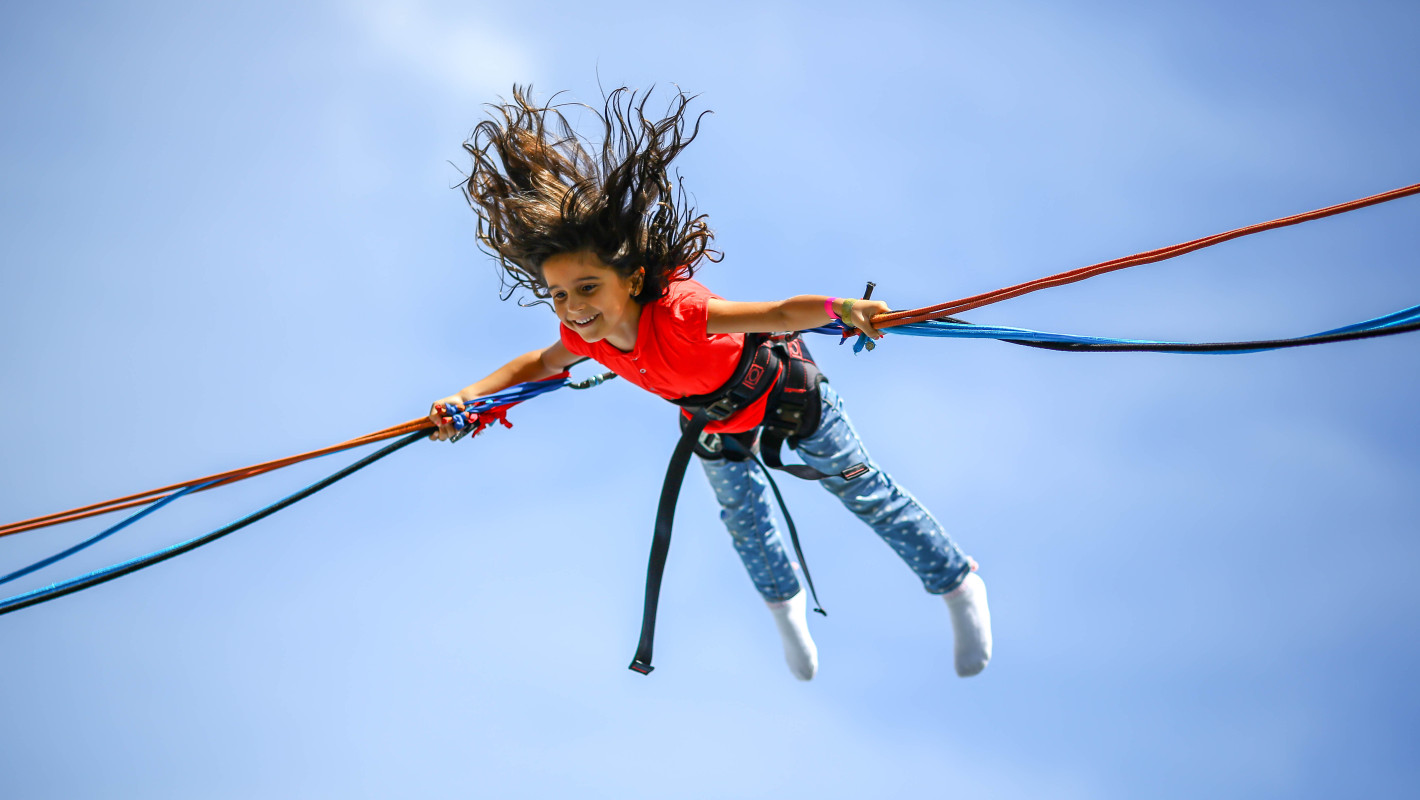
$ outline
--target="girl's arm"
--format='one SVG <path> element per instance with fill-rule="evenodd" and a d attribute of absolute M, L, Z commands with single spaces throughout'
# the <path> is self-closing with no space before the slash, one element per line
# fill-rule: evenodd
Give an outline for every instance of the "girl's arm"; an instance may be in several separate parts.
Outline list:
<path fill-rule="evenodd" d="M 456 403 L 461 405 L 479 397 L 495 393 L 520 383 L 548 378 L 567 369 L 581 358 L 570 352 L 559 341 L 546 348 L 532 351 L 516 357 L 489 375 L 454 394 L 436 401 L 431 406 L 429 417 L 438 427 L 430 437 L 439 440 L 449 439 L 455 432 L 453 424 L 444 424 L 441 417 L 448 416 L 439 410 L 438 406 Z"/>
<path fill-rule="evenodd" d="M 776 302 L 741 302 L 712 298 L 707 303 L 707 333 L 765 332 L 798 331 L 820 326 L 836 319 L 828 315 L 825 304 L 830 298 L 818 295 L 802 295 Z M 875 339 L 884 336 L 870 322 L 874 315 L 890 312 L 890 308 L 884 303 L 874 300 L 835 298 L 831 304 L 834 314 L 848 324 Z"/>

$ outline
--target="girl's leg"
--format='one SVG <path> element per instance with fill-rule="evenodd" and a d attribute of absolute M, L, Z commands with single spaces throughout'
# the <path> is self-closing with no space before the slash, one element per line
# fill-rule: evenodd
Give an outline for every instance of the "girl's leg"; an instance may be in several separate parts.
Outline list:
<path fill-rule="evenodd" d="M 819 482 L 829 491 L 839 497 L 844 505 L 873 529 L 921 579 L 927 591 L 933 594 L 944 594 L 957 588 L 971 571 L 971 562 L 949 537 L 940 524 L 911 494 L 871 460 L 844 410 L 842 399 L 827 382 L 821 385 L 823 415 L 818 431 L 800 442 L 797 451 L 805 463 L 827 473 L 839 472 L 858 462 L 868 464 L 870 472 L 855 479 L 829 478 Z"/>
<path fill-rule="evenodd" d="M 756 588 L 767 602 L 784 602 L 800 592 L 800 586 L 771 513 L 771 503 L 767 483 L 756 465 L 750 461 L 737 462 L 726 459 L 711 460 L 699 459 L 722 510 L 720 516 L 731 536 L 733 544 Z"/>
<path fill-rule="evenodd" d="M 792 674 L 801 680 L 810 680 L 816 673 L 818 661 L 816 648 L 807 626 L 805 593 L 801 588 L 772 517 L 768 487 L 758 467 L 752 462 L 701 459 L 701 463 L 722 508 L 721 517 L 731 535 L 734 546 L 756 587 L 767 602 L 782 640 L 785 657 Z"/>
<path fill-rule="evenodd" d="M 820 482 L 839 498 L 845 506 L 875 530 L 919 576 L 928 592 L 944 595 L 951 614 L 955 645 L 955 670 L 964 678 L 982 672 L 992 656 L 992 638 L 984 582 L 972 572 L 973 564 L 951 540 L 934 517 L 916 499 L 871 461 L 843 408 L 842 398 L 826 383 L 822 385 L 823 415 L 819 430 L 799 443 L 798 452 L 803 460 L 820 471 L 834 473 L 860 462 L 868 465 L 872 471 L 851 481 L 833 477 Z"/>

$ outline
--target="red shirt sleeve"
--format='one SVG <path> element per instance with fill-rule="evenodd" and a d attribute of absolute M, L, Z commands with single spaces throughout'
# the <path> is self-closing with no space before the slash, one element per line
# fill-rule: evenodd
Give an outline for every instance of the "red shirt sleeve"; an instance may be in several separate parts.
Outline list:
<path fill-rule="evenodd" d="M 682 281 L 682 291 L 673 293 L 668 311 L 674 322 L 668 327 L 671 332 L 683 341 L 693 345 L 702 344 L 708 339 L 708 300 L 715 296 L 703 285 L 693 281 Z"/>

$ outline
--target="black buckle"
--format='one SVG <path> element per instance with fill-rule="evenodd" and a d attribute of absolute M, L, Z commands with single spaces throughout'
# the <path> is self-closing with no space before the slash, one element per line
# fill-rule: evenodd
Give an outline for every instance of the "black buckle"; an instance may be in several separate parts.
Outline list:
<path fill-rule="evenodd" d="M 648 675 L 655 669 L 649 664 L 642 663 L 638 660 L 634 660 L 628 667 L 633 671 L 637 672 L 643 675 Z"/>

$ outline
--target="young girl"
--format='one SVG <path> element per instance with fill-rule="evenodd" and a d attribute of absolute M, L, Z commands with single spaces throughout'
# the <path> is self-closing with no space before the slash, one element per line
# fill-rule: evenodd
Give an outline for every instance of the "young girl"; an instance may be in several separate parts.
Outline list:
<path fill-rule="evenodd" d="M 499 261 L 508 297 L 520 287 L 551 306 L 559 320 L 559 340 L 524 354 L 459 392 L 435 402 L 430 413 L 439 440 L 453 436 L 448 409 L 522 382 L 549 378 L 588 356 L 651 393 L 696 408 L 708 407 L 748 373 L 763 338 L 747 334 L 805 330 L 836 319 L 876 339 L 872 316 L 891 310 L 881 301 L 803 295 L 776 302 L 738 302 L 722 299 L 691 278 L 703 259 L 719 261 L 705 215 L 697 215 L 670 172 L 670 163 L 698 134 L 699 116 L 686 132 L 688 96 L 678 92 L 663 120 L 645 117 L 646 100 L 619 88 L 607 97 L 603 114 L 591 109 L 603 131 L 596 145 L 576 133 L 556 106 L 533 105 L 526 90 L 515 86 L 511 103 L 501 104 L 464 145 L 474 164 L 463 189 L 479 220 L 479 243 Z M 985 587 L 974 566 L 917 500 L 870 459 L 832 386 L 818 386 L 818 406 L 788 441 L 807 465 L 829 475 L 820 483 L 887 542 L 918 576 L 929 593 L 945 596 L 955 636 L 955 670 L 963 678 L 981 672 L 991 657 L 991 634 Z M 765 390 L 716 404 L 720 414 L 705 412 L 690 419 L 706 425 L 697 450 L 735 548 L 775 619 L 791 673 L 803 681 L 815 676 L 819 657 L 807 626 L 806 597 L 772 516 L 765 478 L 756 460 L 725 458 L 729 438 L 748 445 L 783 392 Z"/>

